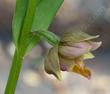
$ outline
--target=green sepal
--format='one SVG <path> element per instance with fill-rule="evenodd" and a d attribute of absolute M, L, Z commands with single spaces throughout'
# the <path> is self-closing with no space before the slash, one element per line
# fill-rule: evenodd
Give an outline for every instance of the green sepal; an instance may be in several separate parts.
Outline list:
<path fill-rule="evenodd" d="M 83 55 L 82 56 L 84 60 L 87 59 L 91 59 L 95 57 L 91 52 L 89 52 Z"/>
<path fill-rule="evenodd" d="M 44 62 L 44 66 L 45 70 L 48 74 L 52 74 L 59 80 L 61 80 L 62 76 L 61 78 L 61 74 L 59 62 L 58 51 L 58 47 L 54 47 L 50 49 L 47 56 L 46 57 Z"/>
<path fill-rule="evenodd" d="M 84 41 L 86 41 L 99 37 L 99 35 L 93 36 L 89 35 L 86 33 L 79 30 L 75 30 L 77 31 L 70 31 L 65 33 L 61 39 L 61 43 L 64 44 L 68 45 L 72 45 L 72 44 Z"/>

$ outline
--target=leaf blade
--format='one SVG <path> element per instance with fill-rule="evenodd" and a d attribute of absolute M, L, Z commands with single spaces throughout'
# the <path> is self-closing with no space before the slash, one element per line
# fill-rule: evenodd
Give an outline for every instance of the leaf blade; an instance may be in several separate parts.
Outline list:
<path fill-rule="evenodd" d="M 29 0 L 16 0 L 16 5 L 15 12 L 13 17 L 12 28 L 13 34 L 13 38 L 15 45 L 17 45 L 20 33 L 22 25 L 26 12 L 28 1 Z"/>
<path fill-rule="evenodd" d="M 64 0 L 42 0 L 42 2 L 40 2 L 38 7 L 37 7 L 35 16 L 32 28 L 32 32 L 36 31 L 37 30 L 43 30 L 41 29 L 45 30 L 43 29 L 47 30 L 49 26 L 53 19 L 53 18 L 56 14 L 56 13 L 60 7 Z"/>

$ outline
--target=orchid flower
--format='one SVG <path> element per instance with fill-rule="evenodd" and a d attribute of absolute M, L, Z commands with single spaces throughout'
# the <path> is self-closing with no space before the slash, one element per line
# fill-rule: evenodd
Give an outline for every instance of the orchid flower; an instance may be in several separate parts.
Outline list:
<path fill-rule="evenodd" d="M 89 79 L 91 78 L 91 71 L 86 66 L 84 62 L 85 59 L 89 59 L 94 58 L 94 56 L 91 52 L 95 50 L 100 47 L 100 46 L 102 42 L 94 42 L 91 40 L 99 37 L 99 35 L 95 36 L 88 35 L 87 33 L 80 31 L 73 31 L 75 32 L 71 31 L 73 32 L 66 32 L 61 38 L 58 44 L 58 45 L 55 46 L 50 49 L 46 58 L 45 59 L 44 68 L 45 66 L 45 71 L 49 74 L 53 74 L 56 78 L 60 80 L 61 78 L 61 71 L 73 72 L 81 75 Z"/>

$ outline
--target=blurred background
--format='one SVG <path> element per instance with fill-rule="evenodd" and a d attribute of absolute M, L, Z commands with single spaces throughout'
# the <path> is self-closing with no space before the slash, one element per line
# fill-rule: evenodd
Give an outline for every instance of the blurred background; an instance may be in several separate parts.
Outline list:
<path fill-rule="evenodd" d="M 63 78 L 62 82 L 57 80 L 54 77 L 45 73 L 43 67 L 43 60 L 45 56 L 46 53 L 51 46 L 47 43 L 45 41 L 41 41 L 41 43 L 34 48 L 26 58 L 23 65 L 20 77 L 18 83 L 17 87 L 16 94 L 110 94 L 110 0 L 64 0 L 64 2 L 56 16 L 53 21 L 49 29 L 56 34 L 60 36 L 65 32 L 70 30 L 71 29 L 80 28 L 80 29 L 93 35 L 99 34 L 101 36 L 100 37 L 97 41 L 101 40 L 103 43 L 101 47 L 96 51 L 94 53 L 96 57 L 92 60 L 86 61 L 88 66 L 91 68 L 92 72 L 92 78 L 89 80 L 81 76 L 74 73 L 72 73 L 62 72 Z M 8 76 L 11 65 L 11 62 L 14 50 L 14 46 L 12 42 L 12 30 L 11 26 L 13 13 L 15 5 L 15 0 L 0 0 L 0 94 L 3 94 Z"/>

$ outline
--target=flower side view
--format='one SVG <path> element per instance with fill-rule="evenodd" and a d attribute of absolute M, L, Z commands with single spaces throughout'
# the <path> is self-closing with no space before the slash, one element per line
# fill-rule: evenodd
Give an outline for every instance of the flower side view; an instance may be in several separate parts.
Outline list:
<path fill-rule="evenodd" d="M 88 35 L 87 33 L 80 31 L 73 31 L 71 32 L 66 32 L 62 37 L 59 42 L 57 46 L 51 48 L 48 53 L 47 57 L 45 59 L 44 68 L 45 66 L 45 71 L 49 74 L 53 74 L 56 78 L 60 80 L 61 78 L 61 71 L 65 71 L 78 73 L 79 74 L 89 79 L 91 78 L 91 72 L 85 65 L 84 60 L 86 59 L 90 59 L 94 58 L 94 55 L 90 52 L 93 51 L 100 47 L 100 46 L 102 42 L 94 42 L 91 40 L 99 37 L 99 35 L 95 36 Z"/>

